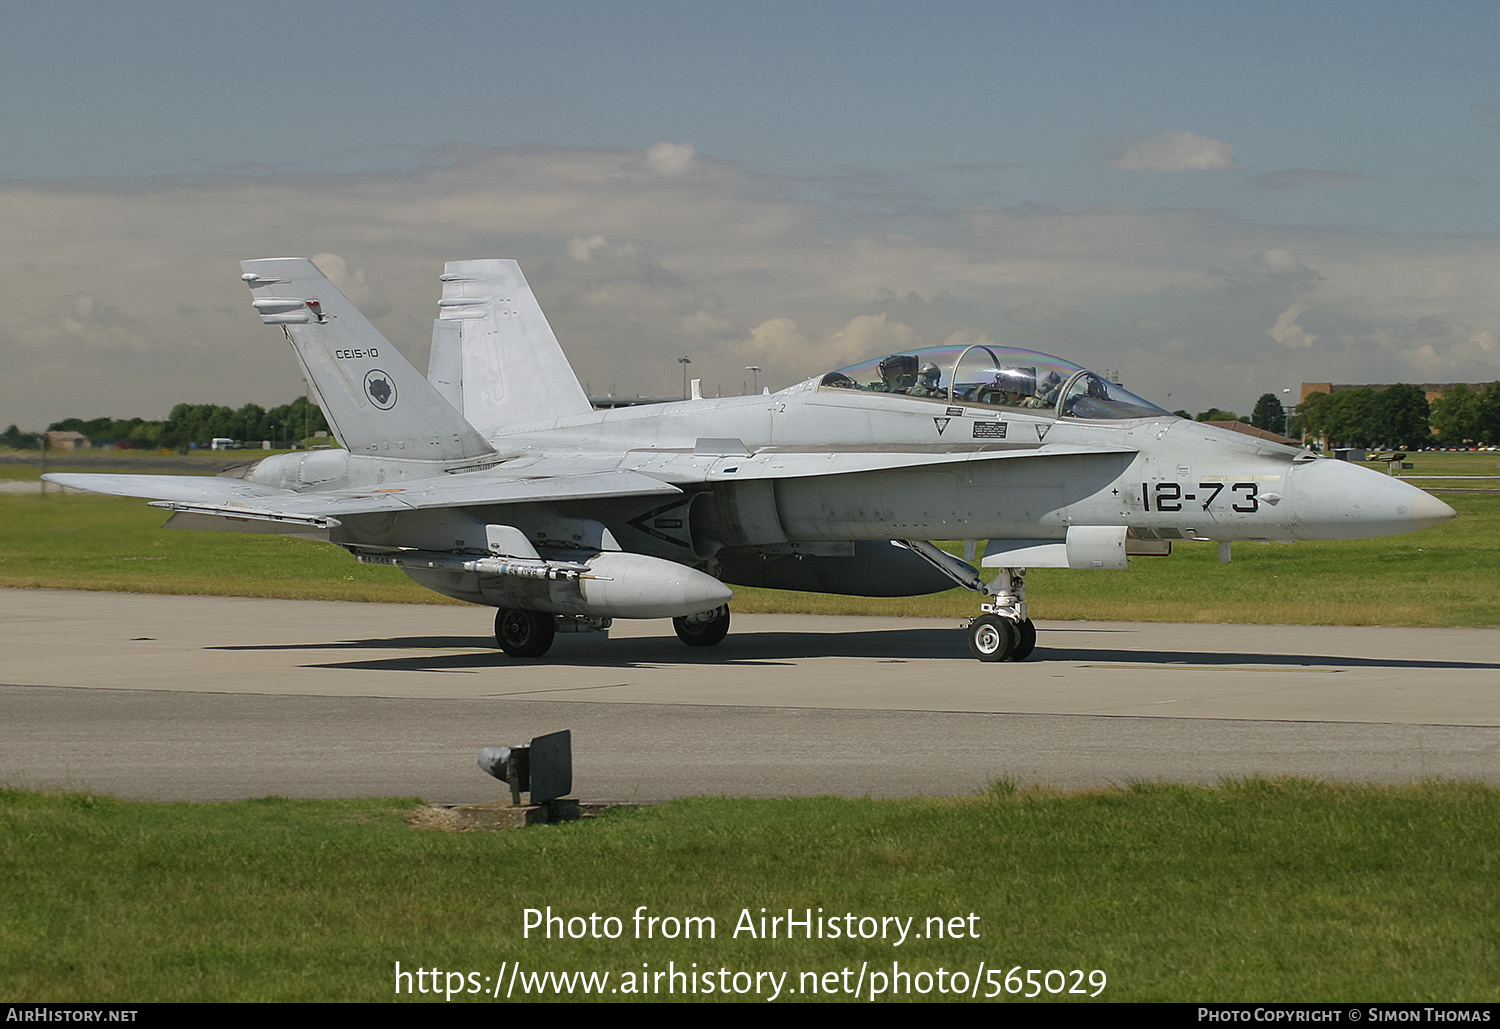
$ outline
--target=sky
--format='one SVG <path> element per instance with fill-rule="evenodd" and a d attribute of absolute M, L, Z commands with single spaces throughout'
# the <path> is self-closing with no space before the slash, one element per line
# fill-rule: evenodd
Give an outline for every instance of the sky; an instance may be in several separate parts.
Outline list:
<path fill-rule="evenodd" d="M 1258 397 L 1310 382 L 1484 382 L 1500 378 L 1500 68 L 1500 5 L 1475 3 L 983 3 L 449 2 L 54 3 L 7 5 L 0 62 L 0 422 L 34 430 L 66 417 L 164 418 L 175 402 L 281 405 L 304 389 L 286 342 L 253 314 L 237 261 L 268 256 L 311 256 L 418 368 L 425 368 L 443 261 L 486 256 L 517 259 L 590 393 L 677 395 L 685 356 L 707 395 L 741 393 L 753 377 L 774 389 L 869 356 L 963 340 L 1026 347 L 1117 373 L 1128 388 L 1170 409 L 1250 411 Z"/>

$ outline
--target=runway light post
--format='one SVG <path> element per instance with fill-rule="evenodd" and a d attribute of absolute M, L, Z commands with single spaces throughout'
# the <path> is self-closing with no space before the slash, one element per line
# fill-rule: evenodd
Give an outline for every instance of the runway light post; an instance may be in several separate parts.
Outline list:
<path fill-rule="evenodd" d="M 687 379 L 688 377 L 688 365 L 692 364 L 688 357 L 684 356 L 678 359 L 678 363 L 682 365 L 682 397 L 685 401 L 688 397 Z"/>
<path fill-rule="evenodd" d="M 752 394 L 759 395 L 758 377 L 758 373 L 762 368 L 759 366 L 752 365 L 746 366 L 746 370 L 752 371 L 753 381 Z"/>

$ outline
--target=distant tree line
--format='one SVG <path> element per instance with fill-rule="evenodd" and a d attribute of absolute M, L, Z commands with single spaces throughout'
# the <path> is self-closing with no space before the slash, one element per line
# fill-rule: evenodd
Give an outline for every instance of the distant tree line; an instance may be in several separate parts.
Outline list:
<path fill-rule="evenodd" d="M 1379 391 L 1366 387 L 1332 393 L 1313 392 L 1299 405 L 1296 429 L 1327 440 L 1331 446 L 1414 449 L 1430 445 L 1453 446 L 1500 444 L 1500 380 L 1476 392 L 1458 383 L 1429 405 L 1424 392 L 1413 384 L 1396 384 Z"/>
<path fill-rule="evenodd" d="M 1275 433 L 1282 434 L 1286 433 L 1286 416 L 1283 406 L 1274 394 L 1267 393 L 1262 395 L 1257 402 L 1251 416 L 1240 416 L 1231 411 L 1214 408 L 1199 413 L 1193 420 L 1204 422 L 1238 421 Z M 1186 411 L 1173 412 L 1184 418 L 1190 417 Z"/>
<path fill-rule="evenodd" d="M 206 444 L 216 437 L 244 441 L 303 439 L 330 429 L 321 411 L 303 395 L 291 402 L 268 410 L 252 402 L 237 410 L 214 404 L 177 404 L 165 421 L 67 418 L 48 426 L 48 431 L 77 431 L 96 444 L 125 442 L 140 448 L 185 447 L 191 444 Z M 11 427 L 0 438 L 3 445 L 21 448 L 35 448 L 35 437 Z"/>
<path fill-rule="evenodd" d="M 37 434 L 25 432 L 19 429 L 17 425 L 11 424 L 0 436 L 0 447 L 15 449 L 38 449 L 40 445 Z"/>
<path fill-rule="evenodd" d="M 1461 445 L 1466 442 L 1487 445 L 1500 445 L 1500 380 L 1487 384 L 1482 391 L 1476 393 L 1463 384 L 1457 384 L 1432 405 L 1431 419 L 1439 441 L 1446 445 Z"/>
<path fill-rule="evenodd" d="M 1181 409 L 1171 412 L 1179 417 L 1200 422 L 1221 421 L 1239 421 L 1248 423 L 1249 419 L 1238 415 L 1233 412 L 1214 407 L 1199 413 L 1195 416 L 1186 410 Z"/>
<path fill-rule="evenodd" d="M 1242 421 L 1259 428 L 1296 438 L 1308 436 L 1326 440 L 1330 446 L 1393 449 L 1417 449 L 1428 446 L 1500 445 L 1500 380 L 1477 391 L 1458 383 L 1430 405 L 1422 388 L 1409 384 L 1396 384 L 1381 390 L 1365 387 L 1331 393 L 1314 392 L 1306 396 L 1291 419 L 1275 393 L 1262 394 L 1248 418 L 1215 407 L 1193 416 L 1183 409 L 1173 413 L 1199 421 Z"/>

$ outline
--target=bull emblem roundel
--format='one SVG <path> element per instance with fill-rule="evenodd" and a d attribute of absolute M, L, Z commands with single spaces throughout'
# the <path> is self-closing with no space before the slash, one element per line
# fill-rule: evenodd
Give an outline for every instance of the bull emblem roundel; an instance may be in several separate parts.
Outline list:
<path fill-rule="evenodd" d="M 375 406 L 382 410 L 388 410 L 395 406 L 397 399 L 397 389 L 392 377 L 380 369 L 373 369 L 365 375 L 363 385 L 366 395 Z"/>

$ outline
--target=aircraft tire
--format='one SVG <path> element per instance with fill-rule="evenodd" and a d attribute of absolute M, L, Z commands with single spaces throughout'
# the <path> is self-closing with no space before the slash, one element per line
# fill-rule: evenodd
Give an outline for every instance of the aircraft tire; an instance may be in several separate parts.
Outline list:
<path fill-rule="evenodd" d="M 969 647 L 973 656 L 983 662 L 997 662 L 1006 660 L 1016 647 L 1018 636 L 1016 626 L 1009 620 L 990 614 L 984 614 L 973 620 L 968 631 Z"/>
<path fill-rule="evenodd" d="M 519 609 L 502 609 L 497 610 L 495 625 L 496 642 L 502 650 L 511 657 L 524 658 L 540 657 L 548 651 L 553 643 L 555 634 L 553 615 Z"/>
<path fill-rule="evenodd" d="M 1037 637 L 1034 623 L 1028 618 L 1019 623 L 1016 627 L 1017 633 L 1017 641 L 1007 660 L 1015 662 L 1026 660 L 1032 653 L 1035 647 Z"/>
<path fill-rule="evenodd" d="M 689 646 L 700 647 L 710 647 L 719 644 L 727 635 L 730 623 L 730 613 L 727 605 L 723 605 L 714 612 L 715 617 L 708 621 L 695 620 L 685 617 L 677 617 L 673 619 L 674 630 L 681 641 Z"/>

